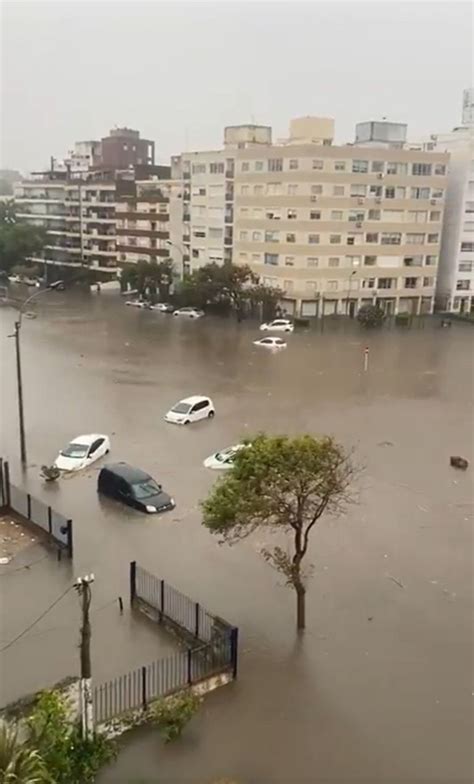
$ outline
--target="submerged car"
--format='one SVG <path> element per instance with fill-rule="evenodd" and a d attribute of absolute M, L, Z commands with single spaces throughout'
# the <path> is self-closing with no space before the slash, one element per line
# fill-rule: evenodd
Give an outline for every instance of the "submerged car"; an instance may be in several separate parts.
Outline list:
<path fill-rule="evenodd" d="M 177 424 L 188 424 L 206 418 L 212 418 L 215 414 L 215 410 L 214 405 L 211 399 L 207 397 L 198 395 L 189 397 L 182 400 L 175 404 L 167 413 L 164 418 L 166 422 Z"/>
<path fill-rule="evenodd" d="M 54 463 L 57 468 L 63 471 L 76 471 L 87 467 L 108 453 L 110 449 L 110 441 L 108 436 L 101 434 L 89 434 L 80 436 L 71 441 L 59 454 Z"/>
<path fill-rule="evenodd" d="M 236 454 L 244 448 L 245 448 L 245 444 L 236 444 L 211 455 L 203 461 L 204 467 L 216 470 L 227 470 L 232 468 Z"/>
<path fill-rule="evenodd" d="M 149 303 L 144 300 L 134 299 L 136 300 L 127 300 L 124 305 L 128 306 L 135 307 L 144 309 L 149 307 Z"/>
<path fill-rule="evenodd" d="M 169 303 L 156 303 L 154 304 L 149 306 L 149 309 L 152 310 L 165 313 L 174 313 L 175 309 L 173 305 Z"/>
<path fill-rule="evenodd" d="M 100 472 L 98 479 L 98 491 L 127 505 L 139 510 L 150 514 L 172 510 L 175 506 L 175 502 L 152 477 L 145 472 L 124 462 L 119 462 L 105 466 Z"/>
<path fill-rule="evenodd" d="M 184 307 L 178 309 L 174 311 L 173 316 L 184 316 L 190 318 L 199 318 L 204 316 L 204 311 L 197 308 L 191 307 Z"/>
<path fill-rule="evenodd" d="M 266 337 L 261 339 L 253 341 L 254 345 L 261 346 L 269 348 L 283 348 L 287 346 L 287 344 L 282 338 L 276 337 Z"/>
<path fill-rule="evenodd" d="M 294 326 L 293 322 L 288 319 L 274 319 L 273 321 L 260 324 L 260 330 L 265 331 L 275 331 L 294 332 Z"/>

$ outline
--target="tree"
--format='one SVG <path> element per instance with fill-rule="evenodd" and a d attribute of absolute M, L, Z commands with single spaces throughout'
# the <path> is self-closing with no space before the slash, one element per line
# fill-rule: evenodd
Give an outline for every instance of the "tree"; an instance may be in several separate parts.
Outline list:
<path fill-rule="evenodd" d="M 13 198 L 0 202 L 0 226 L 4 224 L 11 224 L 16 223 L 17 219 L 16 214 L 16 205 Z"/>
<path fill-rule="evenodd" d="M 309 435 L 294 438 L 261 434 L 247 442 L 246 447 L 237 453 L 232 469 L 218 482 L 202 505 L 204 514 L 203 523 L 212 533 L 219 535 L 231 545 L 260 528 L 276 532 L 283 531 L 292 534 L 292 550 L 290 554 L 277 545 L 271 549 L 264 549 L 262 553 L 266 561 L 284 575 L 286 582 L 296 591 L 297 605 L 297 629 L 305 629 L 306 576 L 303 570 L 303 561 L 307 553 L 311 532 L 324 514 L 335 515 L 341 514 L 351 500 L 350 485 L 355 473 L 350 455 L 329 436 L 317 439 Z"/>
<path fill-rule="evenodd" d="M 159 292 L 161 298 L 166 299 L 169 295 L 169 291 L 172 280 L 173 270 L 173 265 L 171 259 L 167 259 L 160 262 L 141 260 L 135 265 L 129 265 L 123 269 L 121 277 L 121 288 L 126 291 L 128 285 L 133 289 L 137 289 L 141 297 L 147 295 L 154 297 Z"/>
<path fill-rule="evenodd" d="M 357 319 L 361 325 L 367 328 L 380 327 L 385 319 L 384 311 L 377 305 L 373 304 L 362 305 L 357 314 Z"/>
<path fill-rule="evenodd" d="M 3 724 L 0 728 L 0 781 L 4 784 L 48 784 L 51 780 L 44 762 L 37 750 L 18 740 L 18 730 Z"/>
<path fill-rule="evenodd" d="M 14 213 L 6 204 L 0 214 L 0 269 L 9 272 L 13 266 L 27 264 L 28 257 L 37 255 L 41 253 L 46 242 L 47 235 L 44 228 L 17 221 Z"/>

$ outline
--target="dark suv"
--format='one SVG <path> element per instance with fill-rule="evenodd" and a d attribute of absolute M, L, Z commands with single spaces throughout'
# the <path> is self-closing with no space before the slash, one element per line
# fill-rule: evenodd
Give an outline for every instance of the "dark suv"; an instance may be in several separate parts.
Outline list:
<path fill-rule="evenodd" d="M 133 467 L 124 462 L 120 462 L 103 467 L 99 474 L 98 481 L 98 491 L 119 501 L 146 513 L 153 513 L 171 510 L 175 507 L 175 502 L 151 476 L 139 469 Z"/>

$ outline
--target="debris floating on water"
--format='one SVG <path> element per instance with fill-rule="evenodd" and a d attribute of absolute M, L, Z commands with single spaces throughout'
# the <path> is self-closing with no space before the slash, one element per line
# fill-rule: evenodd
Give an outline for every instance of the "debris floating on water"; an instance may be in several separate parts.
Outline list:
<path fill-rule="evenodd" d="M 401 588 L 405 588 L 405 587 L 401 580 L 389 574 L 386 576 Z"/>
<path fill-rule="evenodd" d="M 457 468 L 462 470 L 466 470 L 467 469 L 469 464 L 467 459 L 464 458 L 459 456 L 451 456 L 450 459 L 450 465 Z"/>

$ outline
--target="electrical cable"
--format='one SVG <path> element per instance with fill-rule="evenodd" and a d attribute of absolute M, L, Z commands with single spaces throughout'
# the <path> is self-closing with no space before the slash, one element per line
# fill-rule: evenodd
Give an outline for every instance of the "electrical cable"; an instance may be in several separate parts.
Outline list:
<path fill-rule="evenodd" d="M 2 653 L 13 645 L 29 631 L 41 620 L 45 617 L 48 612 L 56 606 L 59 602 L 75 585 L 70 585 L 51 605 L 27 627 L 18 635 L 14 638 L 8 643 L 0 649 L 0 653 Z"/>

